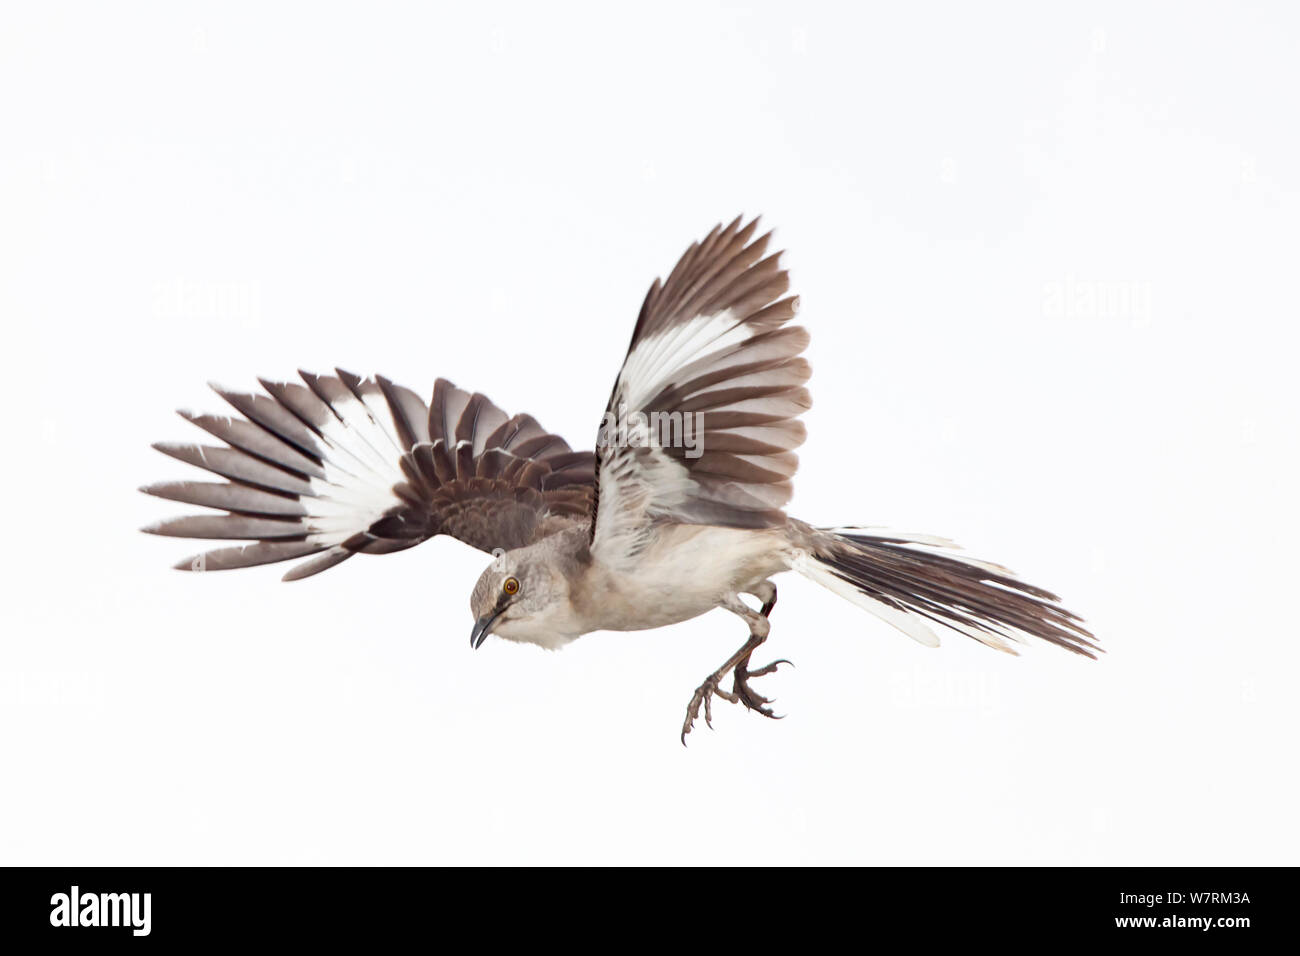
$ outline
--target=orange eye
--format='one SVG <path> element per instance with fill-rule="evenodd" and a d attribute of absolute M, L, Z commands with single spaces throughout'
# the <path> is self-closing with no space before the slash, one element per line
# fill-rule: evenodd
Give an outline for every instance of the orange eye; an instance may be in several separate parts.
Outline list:
<path fill-rule="evenodd" d="M 519 591 L 520 587 L 519 581 L 514 577 L 508 577 L 503 583 L 503 589 L 506 594 L 513 595 Z"/>

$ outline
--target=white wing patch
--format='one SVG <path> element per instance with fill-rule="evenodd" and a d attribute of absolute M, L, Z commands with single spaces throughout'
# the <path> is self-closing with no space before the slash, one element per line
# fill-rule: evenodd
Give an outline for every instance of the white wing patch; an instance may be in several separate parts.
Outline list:
<path fill-rule="evenodd" d="M 764 257 L 770 234 L 754 238 L 757 220 L 742 228 L 739 218 L 725 228 L 719 225 L 700 243 L 692 244 L 662 285 L 656 281 L 645 298 L 633 338 L 607 408 L 599 442 L 598 503 L 592 538 L 593 552 L 603 561 L 618 565 L 633 561 L 662 522 L 753 529 L 783 526 L 797 460 L 792 451 L 805 439 L 798 418 L 810 403 L 805 385 L 811 371 L 801 355 L 809 340 L 804 329 L 784 326 L 797 313 L 797 298 L 785 297 L 790 281 L 779 263 L 780 253 Z"/>
<path fill-rule="evenodd" d="M 674 379 L 702 356 L 740 344 L 754 335 L 753 330 L 737 323 L 733 312 L 725 310 L 713 316 L 700 316 L 638 342 L 629 353 L 619 377 L 616 391 L 630 410 L 639 410 Z"/>
<path fill-rule="evenodd" d="M 171 480 L 140 489 L 159 497 L 224 512 L 183 516 L 156 523 L 143 530 L 167 536 L 254 542 L 205 552 L 176 566 L 197 571 L 239 568 L 316 555 L 285 575 L 290 581 L 320 572 L 358 553 L 381 554 L 408 548 L 442 533 L 487 551 L 504 540 L 525 542 L 542 518 L 553 515 L 581 519 L 590 513 L 594 455 L 572 451 L 563 439 L 547 432 L 529 415 L 508 416 L 480 393 L 467 393 L 442 378 L 435 383 L 433 401 L 427 405 L 418 395 L 381 377 L 365 379 L 338 369 L 336 377 L 299 372 L 303 384 L 261 380 L 265 395 L 213 388 L 244 417 L 182 414 L 186 419 L 225 442 L 225 447 L 161 442 L 154 446 L 168 455 L 228 479 L 228 483 Z"/>
<path fill-rule="evenodd" d="M 338 378 L 303 377 L 328 395 L 328 403 L 311 389 L 297 384 L 263 383 L 280 404 L 276 406 L 264 398 L 211 386 L 261 425 L 229 416 L 182 414 L 187 419 L 229 443 L 230 448 L 158 442 L 158 450 L 241 484 L 225 486 L 182 482 L 165 483 L 143 489 L 159 496 L 229 511 L 226 515 L 197 515 L 160 521 L 143 530 L 171 536 L 260 540 L 185 559 L 176 566 L 193 569 L 237 567 L 282 555 L 292 557 L 326 551 L 316 562 L 340 561 L 349 553 L 340 546 L 403 503 L 392 490 L 403 481 L 401 439 L 392 414 L 373 380 L 355 380 L 360 398 Z M 303 576 L 296 567 L 289 576 Z"/>
<path fill-rule="evenodd" d="M 307 514 L 304 520 L 311 540 L 324 544 L 338 544 L 367 527 L 401 502 L 391 489 L 404 478 L 399 464 L 402 452 L 396 426 L 390 411 L 361 400 L 351 391 L 341 391 L 331 396 L 328 406 L 319 401 L 319 413 L 314 420 L 316 447 L 314 451 L 322 463 L 323 476 L 309 478 L 310 492 L 305 498 Z"/>
<path fill-rule="evenodd" d="M 653 518 L 674 516 L 699 488 L 688 468 L 659 449 L 659 435 L 641 419 L 628 431 L 628 446 L 606 445 L 598 478 L 601 491 L 593 548 L 603 560 L 616 564 L 635 558 L 650 537 Z M 710 316 L 699 316 L 640 341 L 631 349 L 618 379 L 611 408 L 620 418 L 646 414 L 648 404 L 668 386 L 706 371 L 712 372 L 754 362 L 757 358 L 743 346 L 756 335 L 755 329 L 738 322 L 730 309 Z M 781 507 L 785 497 L 765 499 L 748 487 L 736 493 L 738 497 L 749 491 L 753 508 Z M 762 399 L 733 404 L 734 411 L 758 410 Z M 721 384 L 746 384 L 743 377 Z M 707 436 L 701 437 L 707 450 Z"/>

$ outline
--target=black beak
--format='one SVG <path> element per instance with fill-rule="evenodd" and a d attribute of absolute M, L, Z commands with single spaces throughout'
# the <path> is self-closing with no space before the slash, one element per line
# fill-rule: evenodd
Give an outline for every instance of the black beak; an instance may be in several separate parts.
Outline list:
<path fill-rule="evenodd" d="M 480 647 L 490 633 L 492 625 L 501 614 L 501 610 L 496 610 L 491 614 L 478 619 L 475 623 L 471 633 L 470 644 L 473 649 Z"/>

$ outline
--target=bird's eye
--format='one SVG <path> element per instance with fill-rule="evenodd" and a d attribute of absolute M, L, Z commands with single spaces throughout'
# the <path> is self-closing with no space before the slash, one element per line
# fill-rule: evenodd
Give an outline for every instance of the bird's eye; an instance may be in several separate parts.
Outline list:
<path fill-rule="evenodd" d="M 520 582 L 514 577 L 507 577 L 503 583 L 503 591 L 509 595 L 514 595 L 520 590 Z"/>

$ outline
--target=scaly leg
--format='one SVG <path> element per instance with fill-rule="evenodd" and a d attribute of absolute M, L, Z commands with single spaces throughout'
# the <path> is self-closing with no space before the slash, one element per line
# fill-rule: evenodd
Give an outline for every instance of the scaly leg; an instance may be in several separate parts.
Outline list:
<path fill-rule="evenodd" d="M 757 670 L 749 670 L 749 653 L 734 666 L 733 692 L 746 707 L 774 719 L 779 719 L 766 705 L 773 701 L 756 693 L 748 684 L 748 678 L 761 676 L 775 672 L 781 663 L 793 665 L 786 659 L 776 660 Z M 762 602 L 760 613 L 764 618 L 768 618 L 777 601 L 777 588 L 769 579 L 750 592 Z M 750 652 L 757 647 L 756 643 Z"/>
<path fill-rule="evenodd" d="M 750 627 L 750 636 L 746 643 L 696 689 L 689 703 L 681 737 L 683 744 L 703 706 L 707 726 L 711 726 L 711 699 L 715 695 L 731 702 L 740 702 L 748 708 L 770 718 L 779 719 L 768 706 L 772 701 L 754 691 L 749 684 L 750 678 L 773 673 L 784 660 L 778 660 L 751 672 L 748 668 L 751 655 L 766 639 L 770 631 L 768 616 L 776 601 L 776 588 L 769 580 L 751 592 L 763 602 L 763 609 L 757 613 L 733 595 L 723 602 L 724 607 L 746 620 Z M 731 693 L 721 689 L 720 684 L 729 672 L 733 672 L 733 687 Z"/>

